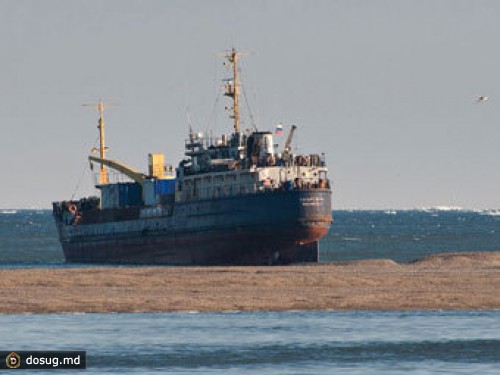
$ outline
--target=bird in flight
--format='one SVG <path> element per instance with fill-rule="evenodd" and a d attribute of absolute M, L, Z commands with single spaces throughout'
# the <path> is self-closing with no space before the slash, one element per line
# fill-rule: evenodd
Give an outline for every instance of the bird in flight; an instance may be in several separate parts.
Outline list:
<path fill-rule="evenodd" d="M 489 100 L 489 97 L 487 96 L 479 96 L 476 101 L 476 103 L 483 103 Z"/>

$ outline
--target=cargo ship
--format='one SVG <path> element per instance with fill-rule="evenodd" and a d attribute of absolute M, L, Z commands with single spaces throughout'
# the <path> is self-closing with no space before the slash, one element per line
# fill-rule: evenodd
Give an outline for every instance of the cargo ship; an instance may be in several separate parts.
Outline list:
<path fill-rule="evenodd" d="M 224 81 L 224 95 L 231 100 L 230 113 L 234 129 L 231 134 L 212 139 L 194 131 L 190 126 L 188 137 L 185 141 L 185 157 L 176 168 L 166 165 L 164 154 L 154 153 L 148 154 L 148 172 L 144 173 L 123 163 L 106 157 L 104 110 L 105 104 L 101 100 L 96 104 L 100 114 L 98 124 L 100 143 L 93 151 L 99 153 L 88 157 L 92 169 L 96 165 L 96 186 L 101 196 L 53 202 L 53 212 L 66 262 L 89 263 L 199 265 L 268 265 L 319 261 L 319 239 L 328 232 L 332 222 L 331 191 L 324 154 L 297 155 L 292 152 L 292 142 L 297 126 L 290 124 L 284 145 L 279 150 L 273 137 L 285 130 L 280 124 L 274 131 L 242 130 L 240 125 L 240 72 L 238 68 L 239 54 L 234 48 L 224 54 L 231 76 Z M 126 177 L 128 182 L 110 181 L 110 170 Z"/>

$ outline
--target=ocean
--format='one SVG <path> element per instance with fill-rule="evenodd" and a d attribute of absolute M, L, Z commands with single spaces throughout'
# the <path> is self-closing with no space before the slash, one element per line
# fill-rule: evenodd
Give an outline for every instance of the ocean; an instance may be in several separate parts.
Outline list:
<path fill-rule="evenodd" d="M 365 311 L 339 312 L 328 311 L 324 312 L 196 313 L 41 315 L 0 315 L 0 350 L 12 351 L 31 350 L 87 350 L 87 374 L 218 374 L 235 375 L 244 374 L 289 375 L 309 374 L 313 375 L 340 374 L 500 374 L 500 311 L 416 312 L 387 312 Z M 75 374 L 75 370 L 59 370 L 55 373 Z M 50 374 L 54 371 L 34 371 L 38 374 Z"/>
<path fill-rule="evenodd" d="M 295 311 L 289 312 L 78 314 L 24 315 L 0 315 L 0 351 L 43 350 L 87 350 L 87 374 L 264 374 L 268 375 L 331 374 L 499 374 L 500 367 L 500 311 L 411 311 L 407 312 L 353 311 Z M 434 253 L 447 252 L 498 251 L 500 247 L 500 212 L 494 210 L 470 211 L 437 208 L 433 209 L 402 211 L 335 211 L 333 228 L 321 242 L 321 258 L 323 262 L 385 257 L 400 262 L 408 262 Z M 65 265 L 50 210 L 0 210 L 0 268 L 51 267 L 80 267 L 80 265 Z M 57 370 L 59 374 L 73 374 L 79 371 Z M 49 374 L 53 371 L 36 371 L 37 374 Z"/>
<path fill-rule="evenodd" d="M 474 211 L 456 210 L 444 207 L 418 210 L 356 211 L 333 211 L 334 222 L 330 231 L 321 241 L 320 246 L 321 251 L 320 256 L 322 262 L 339 261 L 374 258 L 386 258 L 401 262 L 408 262 L 435 253 L 481 251 L 500 251 L 500 210 L 480 210 Z M 12 210 L 0 209 L 0 267 L 65 267 L 63 254 L 58 242 L 56 228 L 49 210 Z"/>

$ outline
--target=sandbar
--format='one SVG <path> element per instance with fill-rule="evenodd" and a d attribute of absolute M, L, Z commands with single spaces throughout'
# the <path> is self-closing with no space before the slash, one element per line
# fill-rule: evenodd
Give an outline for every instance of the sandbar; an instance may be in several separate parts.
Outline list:
<path fill-rule="evenodd" d="M 281 311 L 304 310 L 500 310 L 500 252 L 477 253 L 453 253 L 432 255 L 411 263 L 400 264 L 390 260 L 368 260 L 283 266 L 241 267 L 179 267 L 175 266 L 115 267 L 86 267 L 15 269 L 0 269 L 0 314 L 56 313 L 163 312 Z"/>

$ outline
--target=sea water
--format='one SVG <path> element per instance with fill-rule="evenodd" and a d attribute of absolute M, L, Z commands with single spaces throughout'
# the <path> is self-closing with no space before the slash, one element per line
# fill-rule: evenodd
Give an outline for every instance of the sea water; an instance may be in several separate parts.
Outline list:
<path fill-rule="evenodd" d="M 389 211 L 334 211 L 333 216 L 335 220 L 329 232 L 320 242 L 320 257 L 322 262 L 375 258 L 386 258 L 401 262 L 408 262 L 434 253 L 451 252 L 488 251 L 500 251 L 500 211 L 492 210 L 476 211 L 454 210 L 442 208 L 433 209 Z M 64 258 L 58 239 L 54 221 L 49 210 L 12 210 L 0 209 L 0 267 L 64 267 Z"/>
<path fill-rule="evenodd" d="M 316 374 L 500 374 L 500 311 L 464 311 L 396 312 L 358 311 L 340 312 L 327 311 L 321 312 L 191 313 L 122 314 L 0 315 L 0 351 L 43 350 L 87 350 L 88 374 L 122 374 L 126 373 L 149 374 Z M 405 211 L 335 211 L 333 227 L 321 242 L 321 261 L 375 258 L 387 258 L 402 262 L 410 261 L 432 253 L 471 251 L 498 251 L 500 247 L 500 217 L 497 211 L 465 211 L 434 209 Z M 0 210 L 0 268 L 32 267 L 80 267 L 65 264 L 50 210 Z M 49 374 L 53 371 L 36 371 L 37 374 Z M 57 370 L 58 374 L 78 372 Z"/>
<path fill-rule="evenodd" d="M 500 374 L 500 311 L 414 312 L 386 312 L 364 311 L 338 312 L 320 312 L 197 313 L 25 315 L 0 315 L 0 350 L 10 351 L 33 350 L 87 350 L 87 374 L 162 374 L 264 374 L 268 375 L 315 374 Z M 36 371 L 37 374 L 50 374 L 54 371 Z M 75 370 L 55 372 L 73 374 Z"/>

